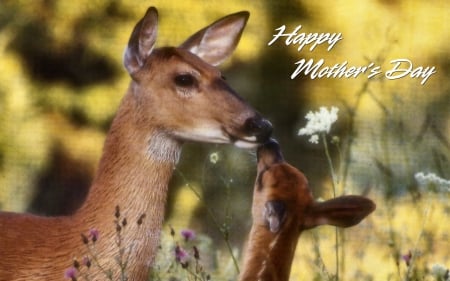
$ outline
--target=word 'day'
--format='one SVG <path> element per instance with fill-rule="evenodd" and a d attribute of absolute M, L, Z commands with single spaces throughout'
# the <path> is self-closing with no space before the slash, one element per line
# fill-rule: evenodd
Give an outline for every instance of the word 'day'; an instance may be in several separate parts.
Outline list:
<path fill-rule="evenodd" d="M 409 75 L 412 78 L 422 78 L 421 83 L 423 86 L 431 76 L 436 73 L 436 69 L 434 66 L 428 67 L 419 66 L 414 69 L 413 64 L 409 59 L 397 59 L 395 60 L 391 60 L 390 63 L 395 65 L 393 68 L 385 73 L 385 77 L 390 80 L 399 79 Z"/>

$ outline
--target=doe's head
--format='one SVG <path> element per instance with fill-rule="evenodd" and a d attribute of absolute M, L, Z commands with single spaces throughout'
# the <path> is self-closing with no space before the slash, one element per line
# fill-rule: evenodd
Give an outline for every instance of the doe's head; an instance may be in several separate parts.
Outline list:
<path fill-rule="evenodd" d="M 250 106 L 228 85 L 220 71 L 216 67 L 232 54 L 238 43 L 249 16 L 248 12 L 243 11 L 223 17 L 195 33 L 178 47 L 167 47 L 155 48 L 158 25 L 158 13 L 155 7 L 151 7 L 136 25 L 130 37 L 124 56 L 124 65 L 132 79 L 131 89 L 134 108 L 143 126 L 148 124 L 159 129 L 163 133 L 182 141 L 194 141 L 214 143 L 232 143 L 240 147 L 254 147 L 268 140 L 272 130 L 272 125 Z"/>

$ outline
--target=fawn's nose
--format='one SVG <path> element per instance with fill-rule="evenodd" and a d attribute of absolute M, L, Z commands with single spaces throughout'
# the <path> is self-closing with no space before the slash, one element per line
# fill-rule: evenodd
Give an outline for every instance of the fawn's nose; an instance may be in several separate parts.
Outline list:
<path fill-rule="evenodd" d="M 263 164 L 264 166 L 268 166 L 284 161 L 284 158 L 282 154 L 280 146 L 276 140 L 272 138 L 270 138 L 267 142 L 257 148 L 257 156 L 258 162 L 259 164 Z"/>
<path fill-rule="evenodd" d="M 247 134 L 256 138 L 256 142 L 259 143 L 264 143 L 269 140 L 270 137 L 272 133 L 272 124 L 267 120 L 258 115 L 253 117 L 249 118 L 245 121 L 244 127 Z"/>

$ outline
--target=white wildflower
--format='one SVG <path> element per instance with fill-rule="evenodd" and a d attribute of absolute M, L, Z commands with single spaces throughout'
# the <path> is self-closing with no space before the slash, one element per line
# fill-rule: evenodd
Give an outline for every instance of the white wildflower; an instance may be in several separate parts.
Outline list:
<path fill-rule="evenodd" d="M 438 280 L 443 280 L 447 281 L 450 280 L 449 271 L 444 265 L 440 264 L 433 264 L 431 268 L 431 274 Z"/>
<path fill-rule="evenodd" d="M 209 159 L 212 164 L 216 164 L 219 160 L 219 153 L 217 152 L 213 152 L 212 154 L 211 152 Z"/>
<path fill-rule="evenodd" d="M 319 140 L 319 136 L 316 134 L 315 134 L 311 136 L 309 140 L 310 142 L 314 144 L 318 144 Z"/>
<path fill-rule="evenodd" d="M 425 174 L 423 172 L 419 172 L 414 175 L 416 180 L 422 188 L 428 188 L 435 189 L 435 191 L 440 192 L 450 192 L 450 180 L 447 180 L 442 178 L 438 176 L 433 173 L 429 173 Z"/>
<path fill-rule="evenodd" d="M 307 135 L 311 136 L 309 140 L 312 143 L 318 143 L 319 139 L 319 133 L 329 133 L 332 124 L 337 121 L 338 117 L 337 114 L 339 109 L 336 107 L 331 107 L 330 111 L 325 107 L 320 107 L 319 111 L 314 112 L 310 111 L 305 117 L 308 121 L 305 127 L 299 130 L 298 135 Z"/>

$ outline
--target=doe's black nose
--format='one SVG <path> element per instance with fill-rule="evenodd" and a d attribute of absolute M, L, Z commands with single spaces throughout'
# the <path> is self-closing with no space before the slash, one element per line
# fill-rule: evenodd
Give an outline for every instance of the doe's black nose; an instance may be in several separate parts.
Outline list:
<path fill-rule="evenodd" d="M 272 124 L 267 120 L 259 116 L 255 116 L 255 117 L 248 118 L 245 122 L 244 126 L 246 131 L 249 135 L 253 136 L 256 138 L 256 142 L 260 143 L 264 143 L 268 141 L 272 133 L 273 127 L 272 129 Z"/>

